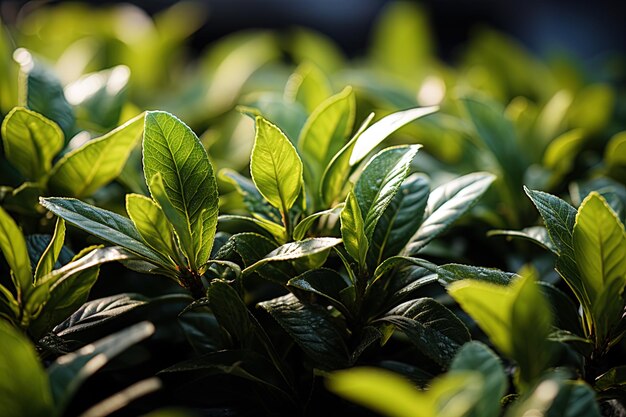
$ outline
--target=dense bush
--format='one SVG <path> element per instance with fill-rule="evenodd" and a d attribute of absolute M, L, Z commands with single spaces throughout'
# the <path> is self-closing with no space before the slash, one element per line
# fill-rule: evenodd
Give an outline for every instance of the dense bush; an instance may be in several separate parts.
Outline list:
<path fill-rule="evenodd" d="M 184 42 L 203 19 L 193 3 L 180 3 L 152 18 L 130 5 L 95 10 L 74 4 L 36 10 L 0 38 L 0 109 L 3 114 L 0 172 L 0 341 L 0 408 L 3 416 L 122 415 L 181 416 L 315 415 L 464 416 L 615 416 L 624 414 L 626 303 L 626 134 L 623 56 L 597 63 L 590 71 L 571 59 L 540 60 L 497 32 L 484 30 L 469 42 L 461 59 L 451 66 L 434 57 L 425 17 L 420 9 L 405 3 L 392 4 L 380 19 L 368 56 L 350 62 L 330 41 L 310 31 L 237 33 L 214 44 L 196 60 L 185 56 Z M 132 18 L 135 31 L 115 30 Z"/>

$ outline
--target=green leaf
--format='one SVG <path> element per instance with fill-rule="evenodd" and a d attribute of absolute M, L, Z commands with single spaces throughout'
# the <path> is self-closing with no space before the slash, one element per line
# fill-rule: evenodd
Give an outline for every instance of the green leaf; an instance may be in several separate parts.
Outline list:
<path fill-rule="evenodd" d="M 509 189 L 515 191 L 521 188 L 526 166 L 525 155 L 520 148 L 514 126 L 511 121 L 507 118 L 501 105 L 494 101 L 476 97 L 466 97 L 461 100 L 479 138 L 492 154 L 500 168 L 502 176 L 504 177 Z"/>
<path fill-rule="evenodd" d="M 323 216 L 333 214 L 339 209 L 343 208 L 342 204 L 330 209 L 317 212 L 310 215 L 300 221 L 296 226 L 293 231 L 293 238 L 295 241 L 302 240 L 306 234 L 313 225 L 316 220 Z"/>
<path fill-rule="evenodd" d="M 333 92 L 329 81 L 325 74 L 315 65 L 308 62 L 299 65 L 289 79 L 285 88 L 284 96 L 286 100 L 300 102 L 304 106 L 308 113 L 312 113 L 322 102 L 332 95 Z"/>
<path fill-rule="evenodd" d="M 144 137 L 143 141 L 144 173 L 154 198 L 161 206 L 183 242 L 190 238 L 190 246 L 182 244 L 193 270 L 195 270 L 209 259 L 216 230 L 218 211 L 218 197 L 217 186 L 212 166 L 205 150 L 197 137 L 190 128 L 174 116 L 165 112 L 147 112 L 145 118 Z M 154 195 L 154 179 L 157 172 L 162 176 L 164 195 Z M 165 196 L 174 210 L 164 208 Z M 185 224 L 184 233 L 176 226 L 178 224 Z"/>
<path fill-rule="evenodd" d="M 508 386 L 508 379 L 500 359 L 494 352 L 485 345 L 477 341 L 472 341 L 467 343 L 459 350 L 450 367 L 450 372 L 465 371 L 477 371 L 482 374 L 484 383 L 482 391 L 478 401 L 470 413 L 465 416 L 469 417 L 496 417 L 500 415 L 500 400 L 506 394 Z"/>
<path fill-rule="evenodd" d="M 366 119 L 361 125 L 351 139 L 334 156 L 325 169 L 320 184 L 319 194 L 325 207 L 331 206 L 341 198 L 343 190 L 348 179 L 348 174 L 350 173 L 351 167 L 349 163 L 352 152 L 360 135 L 365 131 L 374 117 L 374 113 L 370 113 Z"/>
<path fill-rule="evenodd" d="M 78 389 L 90 376 L 94 374 L 115 357 L 133 345 L 151 336 L 155 330 L 154 325 L 144 321 L 101 339 L 92 344 L 86 346 L 75 352 L 60 357 L 47 369 L 52 389 L 52 393 L 56 407 L 61 415 Z"/>
<path fill-rule="evenodd" d="M 20 91 L 20 96 L 23 101 L 21 104 L 57 123 L 64 133 L 65 138 L 71 138 L 74 132 L 75 116 L 72 108 L 66 99 L 62 85 L 55 74 L 38 60 L 27 50 L 23 48 L 18 48 L 15 52 L 13 56 L 16 61 L 20 66 L 20 75 L 23 81 L 20 87 L 26 89 Z"/>
<path fill-rule="evenodd" d="M 612 368 L 596 378 L 595 383 L 595 388 L 602 391 L 607 390 L 614 388 L 622 388 L 626 383 L 626 366 L 622 366 L 624 365 Z"/>
<path fill-rule="evenodd" d="M 62 149 L 64 142 L 63 132 L 57 125 L 40 114 L 24 108 L 16 107 L 5 118 L 2 124 L 2 136 L 5 155 L 11 164 L 15 166 L 26 179 L 37 181 L 41 179 L 50 171 L 53 157 Z"/>
<path fill-rule="evenodd" d="M 313 362 L 315 366 L 321 369 L 332 369 L 348 366 L 348 351 L 343 336 L 333 322 L 331 317 L 325 309 L 312 305 L 302 304 L 292 293 L 272 300 L 262 302 L 257 305 L 267 311 L 294 340 L 302 350 Z"/>
<path fill-rule="evenodd" d="M 365 234 L 364 223 L 360 207 L 354 192 L 350 192 L 347 197 L 345 204 L 340 214 L 341 224 L 341 234 L 346 250 L 353 259 L 357 261 L 359 265 L 364 266 L 369 245 L 368 239 Z"/>
<path fill-rule="evenodd" d="M 43 278 L 40 286 L 47 288 L 48 296 L 43 307 L 35 320 L 31 323 L 30 332 L 37 338 L 42 337 L 67 318 L 87 301 L 89 294 L 99 275 L 101 263 L 117 260 L 128 259 L 128 253 L 120 253 L 119 249 L 114 247 L 109 248 L 97 249 L 86 256 L 65 266 L 56 273 Z"/>
<path fill-rule="evenodd" d="M 289 102 L 284 99 L 283 95 L 277 92 L 267 92 L 252 96 L 256 99 L 251 103 L 243 102 L 249 106 L 238 106 L 238 110 L 254 119 L 260 116 L 269 121 L 281 130 L 293 145 L 295 144 L 299 134 L 307 120 L 308 114 L 304 107 L 298 102 Z"/>
<path fill-rule="evenodd" d="M 550 194 L 539 191 L 531 190 L 524 187 L 526 193 L 536 207 L 544 221 L 549 235 L 557 249 L 559 254 L 567 256 L 573 254 L 572 239 L 572 235 L 577 212 L 575 208 L 563 200 Z"/>
<path fill-rule="evenodd" d="M 523 270 L 519 272 L 522 278 L 514 283 L 514 289 L 517 293 L 511 311 L 512 345 L 512 356 L 517 362 L 519 366 L 517 381 L 520 388 L 527 388 L 538 379 L 549 366 L 553 353 L 552 345 L 547 341 L 553 326 L 552 310 L 547 300 L 536 281 L 536 272 Z"/>
<path fill-rule="evenodd" d="M 234 231 L 257 232 L 267 232 L 278 242 L 285 242 L 288 240 L 285 227 L 282 225 L 260 216 L 252 217 L 233 215 L 220 215 L 218 218 L 218 223 L 221 231 L 229 231 L 234 230 Z M 238 228 L 236 227 L 242 225 Z"/>
<path fill-rule="evenodd" d="M 241 298 L 233 288 L 225 282 L 216 280 L 211 283 L 208 292 L 208 297 L 211 310 L 216 317 L 220 325 L 232 336 L 245 346 L 252 336 L 253 325 L 250 319 L 248 310 Z"/>
<path fill-rule="evenodd" d="M 398 254 L 418 229 L 421 224 L 430 189 L 428 178 L 417 174 L 413 174 L 404 180 L 397 193 L 383 213 L 376 226 L 368 255 L 368 260 L 371 266 L 377 266 L 385 259 Z"/>
<path fill-rule="evenodd" d="M 256 129 L 255 142 L 252 152 L 250 166 L 252 179 L 259 191 L 270 204 L 279 209 L 286 216 L 298 197 L 303 182 L 302 175 L 303 168 L 302 163 L 295 149 L 287 137 L 273 124 L 261 117 L 256 117 Z"/>
<path fill-rule="evenodd" d="M 257 262 L 252 265 L 247 267 L 243 272 L 244 274 L 252 272 L 269 262 L 279 262 L 299 259 L 325 251 L 341 243 L 341 239 L 335 238 L 310 238 L 296 242 L 290 242 L 275 249 L 269 253 Z"/>
<path fill-rule="evenodd" d="M 346 87 L 342 92 L 326 100 L 315 109 L 301 130 L 298 142 L 298 149 L 301 153 L 304 164 L 304 174 L 305 182 L 312 191 L 313 196 L 317 197 L 317 193 L 323 172 L 334 156 L 345 144 L 346 139 L 352 130 L 355 114 L 355 98 L 351 87 Z"/>
<path fill-rule="evenodd" d="M 380 320 L 394 325 L 404 333 L 419 350 L 444 368 L 448 367 L 451 361 L 460 347 L 471 339 L 469 332 L 463 323 L 458 317 L 443 305 L 431 298 L 420 298 L 420 299 L 408 301 L 395 307 L 386 313 Z"/>
<path fill-rule="evenodd" d="M 336 394 L 390 417 L 463 417 L 470 410 L 479 399 L 479 394 L 483 388 L 481 379 L 478 373 L 461 373 L 447 374 L 432 381 L 428 391 L 419 391 L 406 379 L 392 372 L 376 368 L 368 368 L 362 367 L 333 372 L 327 380 L 328 389 Z"/>
<path fill-rule="evenodd" d="M 583 129 L 575 129 L 564 133 L 552 140 L 546 149 L 543 160 L 543 165 L 552 170 L 559 181 L 563 175 L 571 171 L 576 158 L 581 150 L 585 138 Z"/>
<path fill-rule="evenodd" d="M 417 231 L 403 251 L 406 255 L 413 256 L 431 241 L 449 228 L 452 224 L 473 207 L 487 190 L 496 177 L 491 174 L 478 172 L 466 175 L 444 184 L 433 190 L 429 196 L 424 216 L 425 219 Z"/>
<path fill-rule="evenodd" d="M 6 211 L 0 207 L 0 248 L 11 271 L 11 277 L 17 292 L 17 299 L 21 302 L 23 297 L 31 290 L 33 283 L 33 279 L 30 261 L 25 240 L 16 223 Z"/>
<path fill-rule="evenodd" d="M 178 249 L 175 244 L 175 239 L 172 228 L 160 207 L 151 199 L 142 195 L 136 194 L 128 194 L 126 197 L 126 210 L 136 229 L 145 243 L 161 255 L 165 262 L 175 263 L 172 258 L 176 259 Z"/>
<path fill-rule="evenodd" d="M 374 230 L 381 216 L 394 197 L 408 173 L 412 162 L 421 145 L 405 146 L 391 147 L 383 150 L 373 157 L 364 169 L 356 183 L 353 191 L 359 205 L 364 221 L 364 228 L 366 236 L 371 245 Z"/>
<path fill-rule="evenodd" d="M 494 268 L 477 267 L 475 266 L 459 264 L 446 264 L 441 266 L 437 267 L 436 271 L 440 280 L 446 283 L 451 283 L 459 280 L 468 279 L 477 280 L 502 285 L 508 285 L 517 274 L 502 271 L 498 269 Z"/>
<path fill-rule="evenodd" d="M 63 219 L 58 218 L 55 227 L 54 233 L 48 245 L 40 258 L 35 271 L 34 280 L 36 284 L 39 280 L 39 279 L 53 270 L 63 246 L 65 237 L 65 223 Z"/>
<path fill-rule="evenodd" d="M 162 264 L 162 256 L 144 244 L 142 239 L 130 219 L 109 211 L 98 208 L 75 199 L 70 199 L 51 197 L 41 199 L 41 204 L 47 209 L 68 222 L 102 239 L 123 247 L 137 254 L 158 265 Z"/>
<path fill-rule="evenodd" d="M 311 298 L 313 300 L 320 297 L 328 303 L 336 308 L 346 317 L 351 317 L 351 313 L 346 306 L 351 304 L 345 300 L 344 291 L 348 286 L 344 278 L 335 271 L 325 268 L 320 269 L 310 270 L 288 281 L 287 285 L 289 289 L 301 299 Z"/>
<path fill-rule="evenodd" d="M 508 239 L 513 238 L 521 238 L 532 242 L 548 250 L 558 256 L 558 250 L 550 238 L 547 229 L 541 226 L 531 226 L 518 231 L 516 230 L 490 230 L 487 234 L 487 236 L 506 236 Z"/>
<path fill-rule="evenodd" d="M 426 116 L 435 112 L 439 109 L 436 105 L 430 107 L 416 108 L 393 113 L 383 118 L 365 130 L 358 138 L 355 144 L 349 160 L 349 165 L 354 166 L 364 158 L 386 138 L 401 127 L 419 118 Z"/>
<path fill-rule="evenodd" d="M 51 172 L 48 184 L 52 192 L 59 195 L 79 198 L 92 195 L 96 191 L 116 178 L 121 172 L 131 152 L 140 137 L 143 127 L 143 114 L 130 120 L 123 125 L 73 151 L 66 154 L 56 163 Z"/>
<path fill-rule="evenodd" d="M 503 286 L 477 280 L 465 280 L 454 282 L 447 287 L 449 293 L 476 322 L 487 335 L 497 349 L 504 355 L 517 361 L 519 368 L 516 381 L 521 389 L 527 388 L 540 376 L 551 360 L 552 352 L 551 346 L 547 339 L 552 330 L 552 313 L 549 305 L 541 291 L 533 272 L 522 272 L 521 277 L 508 286 Z"/>
<path fill-rule="evenodd" d="M 254 233 L 240 233 L 232 236 L 226 244 L 221 248 L 216 257 L 219 259 L 225 259 L 223 256 L 232 250 L 240 257 L 244 265 L 248 267 L 253 265 L 269 253 L 277 248 L 277 244 L 265 237 Z M 293 277 L 291 268 L 286 268 L 285 263 L 274 263 L 270 262 L 256 269 L 256 273 L 265 279 L 282 284 L 286 283 L 289 279 Z"/>
<path fill-rule="evenodd" d="M 0 406 L 3 416 L 10 417 L 37 416 L 49 416 L 54 415 L 54 405 L 52 398 L 50 384 L 33 345 L 16 329 L 3 320 L 0 320 L 0 338 L 2 342 L 2 355 L 0 355 L 0 371 L 4 376 L 0 381 Z"/>
<path fill-rule="evenodd" d="M 238 192 L 242 195 L 244 203 L 250 213 L 255 213 L 277 223 L 281 221 L 280 213 L 266 201 L 257 189 L 251 180 L 235 171 L 226 168 L 220 170 L 219 175 L 218 173 L 219 178 L 230 183 L 235 186 Z"/>
<path fill-rule="evenodd" d="M 621 297 L 626 285 L 626 233 L 623 226 L 604 198 L 596 192 L 592 192 L 582 203 L 577 214 L 573 234 L 574 253 L 585 293 L 589 297 L 591 312 L 593 319 L 595 337 L 599 343 L 603 343 L 617 324 L 621 319 L 624 307 L 624 302 Z"/>

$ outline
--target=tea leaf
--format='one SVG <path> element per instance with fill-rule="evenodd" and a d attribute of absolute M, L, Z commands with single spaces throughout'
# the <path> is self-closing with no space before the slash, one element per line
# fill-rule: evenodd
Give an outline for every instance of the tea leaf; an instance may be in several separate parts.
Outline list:
<path fill-rule="evenodd" d="M 54 405 L 47 376 L 40 362 L 34 347 L 24 335 L 3 320 L 0 320 L 0 338 L 2 342 L 2 355 L 0 355 L 0 366 L 6 377 L 0 379 L 0 407 L 3 411 L 3 415 L 7 417 L 37 416 L 54 415 Z"/>
<path fill-rule="evenodd" d="M 168 210 L 162 205 L 163 197 L 152 196 L 160 203 L 170 223 L 184 225 L 184 233 L 180 228 L 176 228 L 182 241 L 190 240 L 189 244 L 183 246 L 192 268 L 195 270 L 209 259 L 216 230 L 218 211 L 218 198 L 216 181 L 206 151 L 193 131 L 175 116 L 165 112 L 147 112 L 145 118 L 145 127 L 143 145 L 145 179 L 150 180 L 149 187 L 152 194 L 155 174 L 159 173 L 162 177 L 163 191 L 173 210 Z"/>
<path fill-rule="evenodd" d="M 255 142 L 252 152 L 250 166 L 252 178 L 258 190 L 271 205 L 281 210 L 283 215 L 287 215 L 299 195 L 302 184 L 302 174 L 303 168 L 302 163 L 294 147 L 280 129 L 261 117 L 257 117 Z"/>
<path fill-rule="evenodd" d="M 492 174 L 479 172 L 466 175 L 444 184 L 433 190 L 429 196 L 424 216 L 425 219 L 402 253 L 413 256 L 431 241 L 449 228 L 452 224 L 473 207 L 487 190 L 495 179 Z"/>
<path fill-rule="evenodd" d="M 65 223 L 62 218 L 58 218 L 55 226 L 54 233 L 48 245 L 42 254 L 35 270 L 34 281 L 36 283 L 44 276 L 53 270 L 63 246 L 65 238 Z"/>
<path fill-rule="evenodd" d="M 349 166 L 354 166 L 364 158 L 385 139 L 391 134 L 401 127 L 419 118 L 426 116 L 435 112 L 439 109 L 436 105 L 431 107 L 415 108 L 390 114 L 372 125 L 359 136 L 354 146 L 349 162 Z"/>
<path fill-rule="evenodd" d="M 284 97 L 290 101 L 297 101 L 303 104 L 308 113 L 312 113 L 322 102 L 332 95 L 332 89 L 329 81 L 324 73 L 316 65 L 306 62 L 299 65 L 289 79 L 285 88 Z"/>
<path fill-rule="evenodd" d="M 288 243 L 275 249 L 253 265 L 247 267 L 242 273 L 250 273 L 269 262 L 277 262 L 290 260 L 294 260 L 316 254 L 331 248 L 341 243 L 341 239 L 335 238 L 311 238 L 300 241 Z"/>
<path fill-rule="evenodd" d="M 313 195 L 317 198 L 317 193 L 323 172 L 334 156 L 344 145 L 346 140 L 352 129 L 355 115 L 355 98 L 351 88 L 347 87 L 340 93 L 326 100 L 315 109 L 303 127 L 298 140 L 298 148 L 301 152 L 304 164 L 304 177 L 307 185 L 313 191 Z"/>
<path fill-rule="evenodd" d="M 175 245 L 175 238 L 171 226 L 161 208 L 151 199 L 142 195 L 136 194 L 128 194 L 126 197 L 126 209 L 128 214 L 139 234 L 145 243 L 157 252 L 161 254 L 163 259 L 167 262 L 173 262 L 171 257 L 175 257 L 178 249 Z"/>
<path fill-rule="evenodd" d="M 358 202 L 354 192 L 350 192 L 347 197 L 346 202 L 340 214 L 341 224 L 341 234 L 346 250 L 354 260 L 356 260 L 361 266 L 365 265 L 366 256 L 369 245 L 368 239 L 365 234 L 364 223 Z"/>
<path fill-rule="evenodd" d="M 41 199 L 41 204 L 53 213 L 80 228 L 102 239 L 123 247 L 159 265 L 163 263 L 161 255 L 146 246 L 130 219 L 85 203 L 79 200 L 51 197 Z"/>
<path fill-rule="evenodd" d="M 30 261 L 25 240 L 20 230 L 15 222 L 7 212 L 0 207 L 0 249 L 11 271 L 11 278 L 16 289 L 18 302 L 31 290 L 33 283 L 33 279 Z"/>
<path fill-rule="evenodd" d="M 321 369 L 332 369 L 346 366 L 348 362 L 348 352 L 342 335 L 334 324 L 329 314 L 324 310 L 313 305 L 309 306 L 301 303 L 294 295 L 290 294 L 271 300 L 262 302 L 257 305 L 267 311 L 294 340 L 308 357 L 312 360 L 315 366 Z"/>
<path fill-rule="evenodd" d="M 51 172 L 48 184 L 53 193 L 60 195 L 79 198 L 91 195 L 100 188 L 116 178 L 121 172 L 132 150 L 140 137 L 143 126 L 143 114 L 132 119 L 126 123 L 99 138 L 90 141 L 83 146 L 65 155 L 56 163 Z"/>
<path fill-rule="evenodd" d="M 10 111 L 2 123 L 2 136 L 4 152 L 11 164 L 15 166 L 26 179 L 38 181 L 50 171 L 53 157 L 62 149 L 64 142 L 63 133 L 57 124 L 35 112 L 24 108 L 17 107 Z"/>
<path fill-rule="evenodd" d="M 387 148 L 374 156 L 364 169 L 354 187 L 354 194 L 357 200 L 364 219 L 364 226 L 365 234 L 371 244 L 373 234 L 378 221 L 402 184 L 410 169 L 410 165 L 421 146 L 416 145 Z"/>

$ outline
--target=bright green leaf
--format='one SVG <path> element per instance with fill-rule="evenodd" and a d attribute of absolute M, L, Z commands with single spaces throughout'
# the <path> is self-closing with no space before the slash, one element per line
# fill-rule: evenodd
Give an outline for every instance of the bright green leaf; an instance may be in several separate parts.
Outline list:
<path fill-rule="evenodd" d="M 573 234 L 574 253 L 584 289 L 591 303 L 592 314 L 595 327 L 594 332 L 597 341 L 602 343 L 621 318 L 624 307 L 624 303 L 620 296 L 623 292 L 626 285 L 626 233 L 623 226 L 604 198 L 593 191 L 582 203 L 577 214 Z"/>
<path fill-rule="evenodd" d="M 323 172 L 334 156 L 344 145 L 352 129 L 355 115 L 355 98 L 351 87 L 346 87 L 342 92 L 326 100 L 311 114 L 301 131 L 298 142 L 298 149 L 301 153 L 304 164 L 304 177 L 307 185 L 313 192 L 316 197 Z"/>
<path fill-rule="evenodd" d="M 53 193 L 60 195 L 79 198 L 92 195 L 96 191 L 116 178 L 121 172 L 132 150 L 140 137 L 143 126 L 143 114 L 132 119 L 123 125 L 100 137 L 90 141 L 83 146 L 65 155 L 53 167 L 48 184 Z"/>
<path fill-rule="evenodd" d="M 65 238 L 65 223 L 62 218 L 58 218 L 55 227 L 54 232 L 49 244 L 44 251 L 40 258 L 35 271 L 34 278 L 35 284 L 44 276 L 53 270 L 63 246 Z"/>
<path fill-rule="evenodd" d="M 218 201 L 217 186 L 212 166 L 208 158 L 206 151 L 193 131 L 175 116 L 165 112 L 147 112 L 145 118 L 144 137 L 143 141 L 144 171 L 151 193 L 153 193 L 154 178 L 157 173 L 161 174 L 164 194 L 174 210 L 168 210 L 163 204 L 164 196 L 153 196 L 161 206 L 169 220 L 175 227 L 181 240 L 185 240 L 176 224 L 184 224 L 184 235 L 190 237 L 189 245 L 182 245 L 194 270 L 209 259 L 216 230 L 218 211 Z"/>
<path fill-rule="evenodd" d="M 178 250 L 175 244 L 175 238 L 170 224 L 160 207 L 151 199 L 142 195 L 136 194 L 128 194 L 126 197 L 126 210 L 135 227 L 145 243 L 157 252 L 161 254 L 165 261 L 171 261 L 170 257 L 175 257 Z"/>
<path fill-rule="evenodd" d="M 364 158 L 386 138 L 398 129 L 407 124 L 417 119 L 429 115 L 439 110 L 437 106 L 416 108 L 393 113 L 383 118 L 365 130 L 358 138 L 355 144 L 349 160 L 349 165 L 354 166 Z"/>
<path fill-rule="evenodd" d="M 256 117 L 256 128 L 255 143 L 252 151 L 250 167 L 252 178 L 258 190 L 271 205 L 281 210 L 284 215 L 288 215 L 288 210 L 292 207 L 300 193 L 303 180 L 302 175 L 303 168 L 302 163 L 295 149 L 287 137 L 277 127 L 261 117 Z"/>
<path fill-rule="evenodd" d="M 2 137 L 5 156 L 20 172 L 26 179 L 38 181 L 50 171 L 52 160 L 62 148 L 64 143 L 63 133 L 57 124 L 37 113 L 24 108 L 16 107 L 5 118 L 2 124 Z"/>
<path fill-rule="evenodd" d="M 353 192 L 350 192 L 347 197 L 346 202 L 340 214 L 341 224 L 341 234 L 346 250 L 361 266 L 365 265 L 366 256 L 369 245 L 368 239 L 365 234 L 364 222 L 357 198 Z"/>
<path fill-rule="evenodd" d="M 3 320 L 0 320 L 0 338 L 2 342 L 2 355 L 0 355 L 0 372 L 4 377 L 0 379 L 0 408 L 4 417 L 45 416 L 54 415 L 54 407 L 50 387 L 47 376 L 40 361 L 33 345 L 17 330 Z"/>
<path fill-rule="evenodd" d="M 33 284 L 33 279 L 30 261 L 25 240 L 16 223 L 6 211 L 0 207 L 0 250 L 3 254 L 5 259 L 8 264 L 11 271 L 11 276 L 17 292 L 17 298 L 20 302 L 24 296 L 30 291 Z"/>

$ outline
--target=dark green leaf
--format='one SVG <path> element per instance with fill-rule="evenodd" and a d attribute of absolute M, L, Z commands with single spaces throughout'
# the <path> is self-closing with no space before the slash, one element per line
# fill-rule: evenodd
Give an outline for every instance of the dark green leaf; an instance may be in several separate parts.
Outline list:
<path fill-rule="evenodd" d="M 397 193 L 383 213 L 376 226 L 368 255 L 369 264 L 374 267 L 378 265 L 385 259 L 398 254 L 418 229 L 421 224 L 430 189 L 428 178 L 422 175 L 414 174 L 405 179 Z"/>
<path fill-rule="evenodd" d="M 242 273 L 249 273 L 270 262 L 276 262 L 294 260 L 316 254 L 331 248 L 341 243 L 341 239 L 335 238 L 309 238 L 301 241 L 288 243 L 277 248 L 252 265 L 247 267 Z"/>
<path fill-rule="evenodd" d="M 280 212 L 273 207 L 265 200 L 252 181 L 235 171 L 226 168 L 221 170 L 218 174 L 219 178 L 232 184 L 236 187 L 238 192 L 242 195 L 244 203 L 250 213 L 254 213 L 264 217 L 277 223 L 281 221 Z"/>
<path fill-rule="evenodd" d="M 148 299 L 140 294 L 124 293 L 112 296 L 89 301 L 77 309 L 74 313 L 61 323 L 52 330 L 61 337 L 67 332 L 71 332 L 86 327 L 95 326 L 132 310 L 147 303 Z"/>
<path fill-rule="evenodd" d="M 446 264 L 437 268 L 438 278 L 448 284 L 459 280 L 468 279 L 490 282 L 495 284 L 508 285 L 517 274 L 502 271 L 495 268 L 487 268 L 468 265 L 456 264 Z"/>
<path fill-rule="evenodd" d="M 345 303 L 344 297 L 342 291 L 348 287 L 346 280 L 337 272 L 330 269 L 320 268 L 321 269 L 310 270 L 288 281 L 287 285 L 290 290 L 297 295 L 299 299 L 312 302 L 319 297 L 329 304 L 337 308 L 345 317 L 350 317 L 351 313 L 346 305 L 350 305 L 350 303 Z"/>
<path fill-rule="evenodd" d="M 108 336 L 75 352 L 60 357 L 47 369 L 52 389 L 52 393 L 56 407 L 62 414 L 71 399 L 85 380 L 95 373 L 112 359 L 133 345 L 151 336 L 155 330 L 155 326 L 148 322 L 140 322 L 126 329 Z"/>
<path fill-rule="evenodd" d="M 421 145 L 391 147 L 385 149 L 373 157 L 363 170 L 353 189 L 363 217 L 365 234 L 371 245 L 373 233 L 378 221 L 394 197 L 408 173 L 412 162 Z"/>
<path fill-rule="evenodd" d="M 349 361 L 347 348 L 343 336 L 333 322 L 328 312 L 323 309 L 302 304 L 294 295 L 290 294 L 275 299 L 259 303 L 260 307 L 267 311 L 295 341 L 306 355 L 312 360 L 315 366 L 321 369 L 332 369 L 346 366 Z"/>
<path fill-rule="evenodd" d="M 310 215 L 300 221 L 296 226 L 293 231 L 293 238 L 295 241 L 302 240 L 306 235 L 309 230 L 313 225 L 316 220 L 323 216 L 328 215 L 335 213 L 339 209 L 344 207 L 340 205 L 330 209 L 326 210 L 317 212 Z"/>
<path fill-rule="evenodd" d="M 160 255 L 145 245 L 130 219 L 109 211 L 98 208 L 75 199 L 53 198 L 42 198 L 41 203 L 44 207 L 51 211 L 58 216 L 86 231 L 100 238 L 123 247 L 137 254 L 158 265 L 163 262 Z"/>
<path fill-rule="evenodd" d="M 528 240 L 558 255 L 558 250 L 550 238 L 547 229 L 541 226 L 531 226 L 518 231 L 516 230 L 490 230 L 487 235 L 490 236 L 504 236 L 508 238 L 520 238 Z"/>
<path fill-rule="evenodd" d="M 23 48 L 18 48 L 14 54 L 14 58 L 20 66 L 21 74 L 24 78 L 24 83 L 25 91 L 20 91 L 20 96 L 26 98 L 25 104 L 28 108 L 41 114 L 57 123 L 64 132 L 65 138 L 69 138 L 73 136 L 75 119 L 74 113 L 72 108 L 66 99 L 62 85 L 56 76 L 51 70 L 42 64 L 39 60 L 35 59 L 29 51 Z"/>
<path fill-rule="evenodd" d="M 253 326 L 250 320 L 248 309 L 236 291 L 225 282 L 221 281 L 213 281 L 210 286 L 208 292 L 209 303 L 212 311 L 221 326 L 226 330 L 244 346 L 251 338 L 253 330 Z"/>
<path fill-rule="evenodd" d="M 613 388 L 620 388 L 626 385 L 626 366 L 617 366 L 604 373 L 596 378 L 595 383 L 595 388 L 599 390 L 607 390 Z"/>
<path fill-rule="evenodd" d="M 492 174 L 479 172 L 466 175 L 456 179 L 436 188 L 429 196 L 424 216 L 425 220 L 403 251 L 406 255 L 413 256 L 431 241 L 449 228 L 452 224 L 473 207 L 495 179 Z"/>
<path fill-rule="evenodd" d="M 500 415 L 500 401 L 507 391 L 508 384 L 508 380 L 499 357 L 485 345 L 477 341 L 472 341 L 465 344 L 459 351 L 455 357 L 450 367 L 450 371 L 477 371 L 482 374 L 484 382 L 482 395 L 477 403 L 467 417 L 496 417 Z"/>
<path fill-rule="evenodd" d="M 431 298 L 422 298 L 404 303 L 391 310 L 380 320 L 394 325 L 400 330 L 405 333 L 411 342 L 423 353 L 443 367 L 448 367 L 458 349 L 466 342 L 470 340 L 469 332 L 463 323 L 449 310 L 441 304 Z"/>

